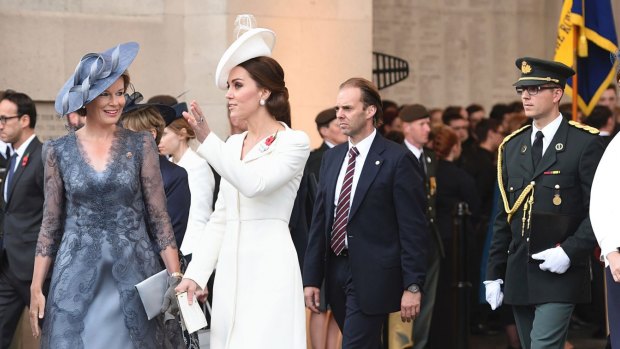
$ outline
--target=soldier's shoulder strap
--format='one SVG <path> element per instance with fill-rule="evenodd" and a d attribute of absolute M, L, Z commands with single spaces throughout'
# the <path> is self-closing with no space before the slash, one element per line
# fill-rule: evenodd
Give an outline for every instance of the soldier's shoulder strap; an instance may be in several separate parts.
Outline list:
<path fill-rule="evenodd" d="M 570 120 L 572 121 L 568 121 L 568 124 L 573 127 L 590 133 L 595 135 L 600 133 L 599 130 L 593 127 L 574 121 Z"/>

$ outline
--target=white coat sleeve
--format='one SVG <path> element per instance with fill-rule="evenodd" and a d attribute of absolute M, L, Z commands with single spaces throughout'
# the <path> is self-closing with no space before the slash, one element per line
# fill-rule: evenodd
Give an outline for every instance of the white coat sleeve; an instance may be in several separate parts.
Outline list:
<path fill-rule="evenodd" d="M 257 172 L 256 170 L 249 171 L 246 165 L 240 158 L 240 154 L 233 153 L 234 148 L 228 147 L 212 131 L 197 150 L 221 176 L 238 189 L 241 194 L 249 198 L 263 194 L 268 194 L 277 189 L 289 181 L 302 170 L 309 155 L 309 138 L 304 132 L 288 130 L 278 133 L 273 144 L 273 153 L 264 161 L 265 165 L 261 167 L 262 171 Z"/>
<path fill-rule="evenodd" d="M 590 218 L 594 233 L 601 248 L 601 256 L 606 257 L 610 252 L 617 251 L 620 246 L 620 227 L 617 221 L 617 201 L 620 196 L 620 183 L 617 178 L 620 174 L 620 138 L 616 137 L 611 142 L 606 149 L 603 156 L 600 161 L 595 174 L 591 190 L 590 209 Z"/>

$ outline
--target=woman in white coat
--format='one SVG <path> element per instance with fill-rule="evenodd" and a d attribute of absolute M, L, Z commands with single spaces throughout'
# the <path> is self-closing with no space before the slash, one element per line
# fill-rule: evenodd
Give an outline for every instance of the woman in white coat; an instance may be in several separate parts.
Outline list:
<path fill-rule="evenodd" d="M 290 120 L 290 107 L 282 67 L 270 55 L 276 34 L 261 28 L 250 30 L 239 37 L 222 57 L 216 73 L 217 86 L 227 90 L 228 107 L 231 117 L 247 120 L 248 132 L 231 136 L 225 143 L 212 133 L 199 107 L 195 102 L 191 103 L 191 114 L 183 113 L 202 144 L 197 150 L 222 177 L 220 192 L 212 215 L 201 243 L 196 248 L 183 280 L 177 288 L 177 292 L 188 292 L 188 298 L 205 296 L 207 280 L 217 263 L 212 314 L 211 349 L 237 348 L 306 349 L 305 316 L 302 281 L 296 252 L 290 236 L 288 223 L 309 150 L 309 139 L 305 133 L 292 130 L 280 120 Z"/>
<path fill-rule="evenodd" d="M 604 154 L 599 163 L 592 183 L 590 199 L 590 217 L 593 230 L 601 249 L 600 259 L 605 263 L 605 272 L 607 299 L 607 311 L 610 335 L 609 341 L 612 348 L 620 348 L 620 234 L 617 221 L 618 209 L 617 199 L 620 194 L 620 185 L 618 179 L 620 172 L 620 139 L 617 135 L 607 147 Z"/>
<path fill-rule="evenodd" d="M 193 253 L 193 248 L 199 241 L 199 237 L 203 232 L 212 212 L 212 207 L 215 183 L 214 176 L 206 160 L 201 157 L 192 150 L 188 144 L 189 140 L 195 138 L 194 130 L 190 126 L 185 119 L 180 118 L 173 121 L 165 128 L 160 142 L 158 147 L 161 154 L 172 156 L 172 162 L 184 168 L 188 174 L 188 179 L 191 196 L 190 203 L 191 201 L 187 226 L 181 247 L 181 252 L 186 256 Z"/>

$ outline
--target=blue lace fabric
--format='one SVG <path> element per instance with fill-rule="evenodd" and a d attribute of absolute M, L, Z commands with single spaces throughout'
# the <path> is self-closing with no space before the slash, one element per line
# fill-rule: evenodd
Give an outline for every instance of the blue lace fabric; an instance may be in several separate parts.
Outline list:
<path fill-rule="evenodd" d="M 115 133 L 108 162 L 103 171 L 99 172 L 93 168 L 75 133 L 47 142 L 43 149 L 45 165 L 45 194 L 44 215 L 36 251 L 36 256 L 48 256 L 54 260 L 53 271 L 46 307 L 41 348 L 171 348 L 166 338 L 162 317 L 148 321 L 143 307 L 134 285 L 161 270 L 153 243 L 161 249 L 177 247 L 167 211 L 156 146 L 152 136 L 147 132 L 137 133 L 119 127 Z"/>

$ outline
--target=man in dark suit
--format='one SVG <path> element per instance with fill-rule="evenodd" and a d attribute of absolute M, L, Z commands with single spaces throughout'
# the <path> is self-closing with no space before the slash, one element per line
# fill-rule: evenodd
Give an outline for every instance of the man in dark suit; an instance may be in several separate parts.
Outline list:
<path fill-rule="evenodd" d="M 428 342 L 430 327 L 436 295 L 441 259 L 444 255 L 444 251 L 442 241 L 435 223 L 436 182 L 435 173 L 435 155 L 433 150 L 423 148 L 429 140 L 430 128 L 430 115 L 425 107 L 419 104 L 403 106 L 398 116 L 403 122 L 404 144 L 417 160 L 419 173 L 424 180 L 425 193 L 427 200 L 426 212 L 429 228 L 427 232 L 429 239 L 427 254 L 428 260 L 427 265 L 424 298 L 423 296 L 420 313 L 413 324 L 413 329 L 401 335 L 413 338 L 413 348 L 425 348 Z M 393 322 L 395 320 L 392 315 L 389 321 Z"/>
<path fill-rule="evenodd" d="M 4 237 L 0 252 L 0 347 L 7 348 L 10 344 L 23 309 L 30 304 L 30 286 L 32 277 L 35 251 L 42 218 L 44 197 L 42 150 L 42 145 L 34 133 L 37 118 L 34 102 L 25 94 L 11 91 L 4 94 L 0 102 L 0 140 L 10 143 L 14 151 L 9 162 L 2 188 L 4 217 L 3 226 Z"/>
<path fill-rule="evenodd" d="M 494 234 L 489 254 L 486 287 L 486 298 L 493 310 L 504 302 L 512 305 L 522 348 L 563 348 L 572 312 L 576 303 L 590 302 L 590 256 L 596 244 L 589 217 L 590 188 L 597 165 L 603 153 L 603 145 L 596 129 L 563 118 L 558 110 L 566 80 L 575 73 L 572 69 L 560 63 L 526 57 L 517 59 L 516 64 L 522 75 L 515 84 L 517 92 L 521 97 L 526 115 L 534 121 L 506 138 L 498 150 L 498 179 L 501 196 L 499 211 L 494 224 Z"/>
<path fill-rule="evenodd" d="M 318 312 L 320 287 L 324 277 L 327 301 L 343 334 L 342 348 L 379 348 L 382 324 L 388 313 L 400 310 L 403 321 L 410 321 L 419 313 L 422 287 L 426 268 L 427 223 L 425 213 L 424 186 L 413 155 L 401 146 L 387 140 L 378 134 L 375 127 L 382 114 L 381 101 L 378 91 L 372 83 L 362 78 L 352 78 L 341 84 L 336 101 L 337 118 L 341 129 L 349 138 L 349 142 L 339 145 L 324 154 L 304 266 L 303 280 L 306 306 L 313 312 Z"/>

